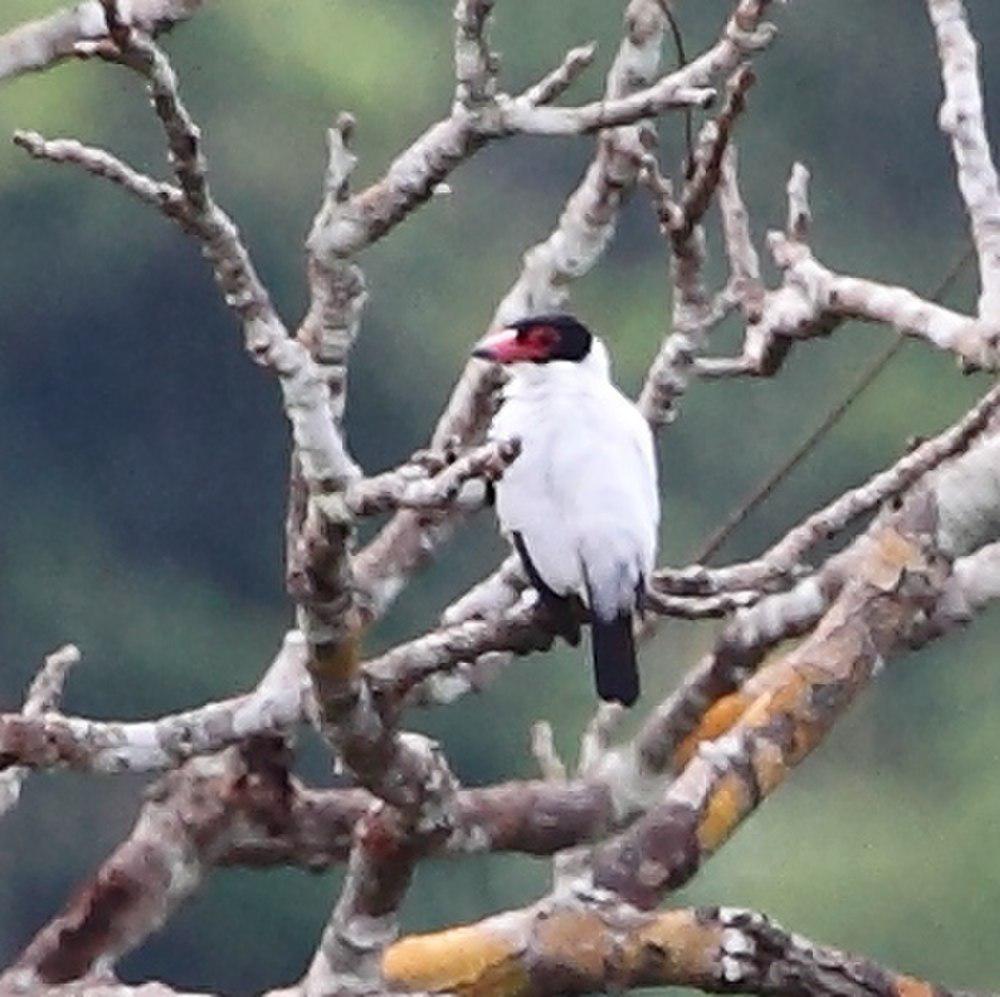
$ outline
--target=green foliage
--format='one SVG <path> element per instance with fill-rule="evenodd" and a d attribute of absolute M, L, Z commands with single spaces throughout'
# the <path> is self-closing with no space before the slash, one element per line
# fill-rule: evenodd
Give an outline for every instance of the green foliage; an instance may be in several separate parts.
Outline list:
<path fill-rule="evenodd" d="M 147 717 L 253 684 L 289 619 L 280 577 L 287 441 L 274 385 L 243 358 L 237 336 L 194 246 L 114 189 L 68 170 L 31 163 L 9 145 L 0 148 L 0 426 L 3 509 L 0 572 L 0 705 L 10 710 L 43 653 L 65 639 L 80 642 L 87 658 L 71 681 L 67 709 L 100 716 Z M 1000 955 L 990 941 L 1000 890 L 992 839 L 1000 811 L 994 771 L 998 749 L 997 619 L 988 616 L 965 635 L 894 666 L 832 739 L 683 894 L 686 901 L 758 906 L 798 930 L 957 986 L 996 986 Z M 299 0 L 295 5 L 234 0 L 210 7 L 166 41 L 206 139 L 217 196 L 238 220 L 282 310 L 293 320 L 304 306 L 301 242 L 319 193 L 325 127 L 342 108 L 358 115 L 359 179 L 373 179 L 419 130 L 446 111 L 451 97 L 449 4 L 395 0 Z M 781 222 L 786 171 L 797 157 L 813 168 L 816 248 L 830 265 L 928 289 L 962 248 L 965 230 L 945 146 L 934 127 L 939 88 L 927 24 L 912 0 L 810 0 L 775 11 L 783 34 L 759 64 L 760 81 L 738 134 L 756 235 Z M 518 269 L 521 251 L 548 231 L 593 147 L 589 140 L 516 140 L 488 148 L 454 175 L 450 197 L 436 199 L 364 258 L 372 293 L 351 373 L 350 444 L 368 469 L 386 467 L 423 442 L 469 347 Z M 799 350 L 776 383 L 696 386 L 662 444 L 665 560 L 680 564 L 727 511 L 815 425 L 887 334 L 854 326 Z M 126 962 L 128 974 L 241 992 L 294 977 L 317 942 L 338 876 L 225 871 L 149 945 Z M 0 955 L 6 962 L 128 827 L 139 801 L 135 782 L 59 775 L 31 779 L 22 807 L 0 826 Z M 984 386 L 923 347 L 911 346 L 815 456 L 728 545 L 727 558 L 756 553 L 808 510 L 892 460 L 910 435 L 935 431 L 956 416 Z M 445 743 L 463 780 L 473 783 L 530 772 L 529 723 L 545 714 L 571 751 L 593 702 L 579 654 L 563 650 L 519 663 L 485 698 L 417 718 Z M 106 145 L 162 175 L 162 144 L 133 77 L 105 66 L 70 64 L 0 90 L 0 132 L 20 126 Z M 626 208 L 617 240 L 600 268 L 573 290 L 576 309 L 611 340 L 620 381 L 634 388 L 666 325 L 665 252 L 640 196 Z M 498 2 L 496 38 L 512 87 L 538 77 L 570 46 L 597 36 L 601 63 L 573 91 L 581 99 L 595 95 L 620 33 L 618 5 L 596 0 Z M 426 929 L 530 900 L 547 888 L 547 864 L 505 856 L 422 868 L 405 912 L 407 926 Z M 373 649 L 424 628 L 448 599 L 489 568 L 501 551 L 488 516 L 478 518 L 373 637 Z M 710 629 L 671 625 L 643 656 L 650 704 L 710 640 Z M 679 9 L 692 52 L 712 38 L 729 5 L 716 0 Z M 55 8 L 54 0 L 5 0 L 0 30 Z M 969 2 L 981 40 L 998 37 L 1000 10 L 990 0 Z M 673 118 L 662 127 L 666 163 L 681 157 L 681 124 Z M 1000 60 L 985 46 L 988 96 L 1000 95 Z M 314 745 L 303 765 L 322 781 L 326 764 Z M 967 281 L 953 301 L 967 308 L 973 297 Z"/>

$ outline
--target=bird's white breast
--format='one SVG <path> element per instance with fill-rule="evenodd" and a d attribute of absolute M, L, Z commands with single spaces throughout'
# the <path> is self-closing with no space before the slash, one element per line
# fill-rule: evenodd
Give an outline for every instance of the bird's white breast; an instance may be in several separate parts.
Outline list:
<path fill-rule="evenodd" d="M 526 372 L 524 379 L 515 376 L 491 429 L 492 438 L 520 438 L 522 451 L 497 485 L 497 513 L 504 531 L 520 533 L 539 575 L 556 593 L 585 595 L 588 584 L 596 600 L 611 610 L 633 605 L 639 577 L 648 577 L 654 566 L 659 513 L 655 463 L 650 429 L 632 404 L 607 380 L 570 363 L 552 363 Z"/>

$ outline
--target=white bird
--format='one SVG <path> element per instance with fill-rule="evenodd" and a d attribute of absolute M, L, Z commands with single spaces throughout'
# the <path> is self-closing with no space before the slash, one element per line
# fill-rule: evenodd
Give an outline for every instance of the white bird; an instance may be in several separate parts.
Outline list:
<path fill-rule="evenodd" d="M 643 594 L 655 562 L 659 517 L 657 478 L 652 433 L 638 410 L 611 382 L 608 352 L 602 341 L 569 315 L 546 315 L 518 321 L 480 341 L 472 355 L 510 366 L 511 376 L 489 433 L 492 439 L 519 439 L 521 452 L 496 485 L 496 510 L 501 527 L 519 554 L 527 574 L 560 631 L 572 641 L 577 634 L 573 601 L 578 596 L 590 610 L 593 659 L 598 696 L 630 706 L 640 693 L 633 635 L 633 612 L 642 606 Z"/>

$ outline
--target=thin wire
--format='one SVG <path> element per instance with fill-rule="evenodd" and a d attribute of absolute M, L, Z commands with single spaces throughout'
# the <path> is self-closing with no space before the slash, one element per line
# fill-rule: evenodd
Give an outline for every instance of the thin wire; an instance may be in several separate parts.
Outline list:
<path fill-rule="evenodd" d="M 827 415 L 815 430 L 765 480 L 761 482 L 707 539 L 692 559 L 695 563 L 705 563 L 717 552 L 733 533 L 773 492 L 834 428 L 863 393 L 872 385 L 901 350 L 906 337 L 899 332 L 892 342 L 866 367 L 841 400 Z M 930 298 L 937 304 L 948 294 L 966 266 L 975 258 L 974 248 L 970 245 L 951 267 Z"/>
<path fill-rule="evenodd" d="M 658 0 L 659 5 L 667 20 L 671 33 L 677 56 L 677 69 L 683 69 L 688 63 L 682 32 L 668 0 Z M 684 167 L 684 172 L 686 177 L 689 181 L 693 175 L 695 164 L 693 126 L 693 113 L 691 107 L 687 106 L 684 110 L 684 134 L 686 149 L 686 161 Z"/>

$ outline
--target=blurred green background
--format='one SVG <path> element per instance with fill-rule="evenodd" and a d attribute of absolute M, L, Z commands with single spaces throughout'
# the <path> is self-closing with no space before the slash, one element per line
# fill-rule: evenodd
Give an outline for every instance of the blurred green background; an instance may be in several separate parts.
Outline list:
<path fill-rule="evenodd" d="M 0 509 L 0 708 L 14 710 L 43 653 L 68 639 L 86 654 L 66 691 L 66 710 L 96 717 L 149 717 L 253 685 L 289 622 L 280 562 L 288 442 L 274 383 L 248 361 L 197 250 L 159 216 L 79 172 L 33 163 L 7 143 L 0 145 Z M 756 906 L 802 933 L 957 987 L 1000 986 L 998 833 L 1000 829 L 998 617 L 990 614 L 936 648 L 894 663 L 824 746 L 676 901 Z M 359 181 L 371 178 L 451 101 L 450 4 L 444 0 L 299 0 L 294 4 L 232 0 L 209 8 L 166 40 L 205 138 L 217 196 L 239 221 L 261 271 L 290 322 L 305 306 L 302 241 L 317 201 L 327 125 L 342 108 L 358 115 Z M 758 65 L 760 80 L 738 134 L 756 236 L 783 220 L 786 171 L 797 157 L 812 168 L 816 251 L 831 266 L 929 290 L 962 251 L 966 234 L 946 146 L 934 127 L 940 88 L 924 6 L 911 0 L 804 0 L 774 11 L 782 34 Z M 372 293 L 352 368 L 348 427 L 352 449 L 369 471 L 388 467 L 423 442 L 472 342 L 518 270 L 521 251 L 547 233 L 593 149 L 589 139 L 513 140 L 487 148 L 452 177 L 452 195 L 436 199 L 363 258 Z M 776 382 L 696 385 L 662 442 L 665 562 L 682 563 L 731 507 L 800 441 L 891 334 L 851 325 L 826 342 L 800 347 Z M 336 874 L 217 872 L 204 890 L 123 966 L 123 976 L 244 993 L 297 978 L 317 942 L 339 880 Z M 30 779 L 20 807 L 0 823 L 0 957 L 6 963 L 129 829 L 140 804 L 141 780 L 49 774 Z M 810 509 L 895 458 L 912 435 L 936 432 L 984 390 L 983 378 L 962 378 L 951 359 L 911 344 L 822 447 L 726 547 L 727 559 L 754 554 Z M 471 784 L 534 773 L 526 742 L 531 721 L 547 716 L 570 753 L 593 704 L 589 675 L 576 654 L 564 650 L 518 663 L 487 695 L 413 719 L 444 741 L 461 779 Z M 102 64 L 69 64 L 0 89 L 0 132 L 26 127 L 107 146 L 163 175 L 160 136 L 135 78 Z M 629 204 L 607 259 L 572 291 L 575 310 L 611 341 L 620 382 L 634 391 L 667 323 L 664 248 L 642 197 Z M 576 100 L 596 95 L 620 34 L 621 5 L 604 0 L 502 0 L 494 35 L 512 89 L 545 72 L 570 45 L 598 38 L 599 63 L 572 92 Z M 548 863 L 518 858 L 486 857 L 422 866 L 403 913 L 407 929 L 427 929 L 529 901 L 547 889 Z M 437 612 L 502 554 L 490 516 L 481 515 L 405 595 L 371 641 L 373 650 L 426 628 Z M 647 706 L 669 689 L 710 639 L 714 628 L 671 625 L 643 655 Z M 1000 9 L 993 0 L 969 0 L 984 54 L 994 136 L 1000 135 Z M 726 2 L 680 3 L 679 14 L 692 53 L 712 39 L 728 9 Z M 5 0 L 0 31 L 55 8 L 54 0 Z M 324 751 L 306 737 L 300 768 L 314 782 L 330 781 Z M 662 123 L 665 164 L 681 158 L 679 118 Z M 973 277 L 967 273 L 950 298 L 957 307 L 973 304 Z M 719 350 L 735 348 L 736 327 L 719 334 Z"/>

